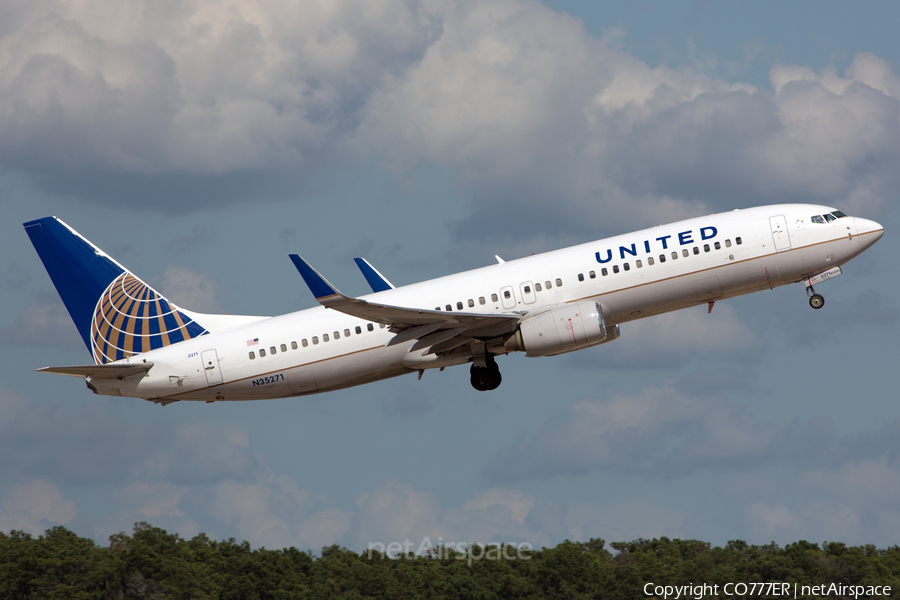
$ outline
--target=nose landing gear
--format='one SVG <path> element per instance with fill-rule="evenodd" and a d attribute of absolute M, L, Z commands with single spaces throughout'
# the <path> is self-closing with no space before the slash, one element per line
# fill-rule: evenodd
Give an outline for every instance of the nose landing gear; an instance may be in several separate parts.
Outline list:
<path fill-rule="evenodd" d="M 474 362 L 470 370 L 470 381 L 472 386 L 479 391 L 490 391 L 496 389 L 500 385 L 502 378 L 499 369 L 493 356 L 489 354 L 485 354 L 485 366 L 479 366 Z"/>
<path fill-rule="evenodd" d="M 823 307 L 825 303 L 825 300 L 823 296 L 815 292 L 814 288 L 811 285 L 806 288 L 809 299 L 809 305 L 814 309 L 819 309 Z"/>

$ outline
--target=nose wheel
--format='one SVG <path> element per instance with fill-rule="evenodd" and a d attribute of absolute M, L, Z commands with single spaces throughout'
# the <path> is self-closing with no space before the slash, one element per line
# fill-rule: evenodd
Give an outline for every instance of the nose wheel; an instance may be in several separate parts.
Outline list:
<path fill-rule="evenodd" d="M 485 357 L 486 366 L 477 366 L 473 364 L 470 370 L 470 381 L 472 386 L 479 391 L 490 391 L 496 389 L 500 385 L 502 378 L 498 367 L 492 355 L 488 354 Z"/>
<path fill-rule="evenodd" d="M 815 292 L 815 291 L 811 285 L 807 289 L 807 293 L 809 297 L 809 305 L 814 309 L 820 309 L 825 305 L 825 300 L 823 296 Z"/>

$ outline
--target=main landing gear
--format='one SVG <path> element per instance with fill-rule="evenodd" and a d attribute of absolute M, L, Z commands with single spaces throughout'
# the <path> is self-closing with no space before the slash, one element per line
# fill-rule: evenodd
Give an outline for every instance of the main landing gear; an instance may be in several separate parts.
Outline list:
<path fill-rule="evenodd" d="M 496 389 L 501 384 L 502 377 L 493 355 L 485 354 L 484 361 L 486 366 L 478 366 L 475 361 L 470 370 L 470 381 L 473 387 L 479 391 L 488 391 Z"/>
<path fill-rule="evenodd" d="M 819 309 L 823 307 L 825 303 L 825 300 L 823 296 L 815 292 L 814 288 L 810 284 L 810 286 L 806 288 L 809 299 L 809 305 L 814 309 Z"/>

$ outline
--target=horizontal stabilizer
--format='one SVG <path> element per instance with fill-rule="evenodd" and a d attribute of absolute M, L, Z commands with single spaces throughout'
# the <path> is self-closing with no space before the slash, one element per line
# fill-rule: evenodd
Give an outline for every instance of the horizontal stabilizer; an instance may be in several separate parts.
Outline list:
<path fill-rule="evenodd" d="M 354 258 L 354 260 L 366 279 L 374 293 L 396 288 L 364 258 Z"/>
<path fill-rule="evenodd" d="M 136 375 L 141 375 L 147 372 L 153 367 L 153 363 L 147 362 L 136 364 L 100 364 L 77 366 L 45 367 L 36 371 L 81 377 L 89 377 L 92 379 L 120 379 Z"/>

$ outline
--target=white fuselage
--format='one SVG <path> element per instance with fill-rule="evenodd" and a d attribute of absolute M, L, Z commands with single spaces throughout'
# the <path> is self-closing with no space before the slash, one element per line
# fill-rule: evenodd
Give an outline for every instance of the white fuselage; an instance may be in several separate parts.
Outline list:
<path fill-rule="evenodd" d="M 884 231 L 877 223 L 849 216 L 822 223 L 812 222 L 810 217 L 832 212 L 832 208 L 810 205 L 774 205 L 695 218 L 389 290 L 362 297 L 381 304 L 432 310 L 489 313 L 525 313 L 552 305 L 588 300 L 599 303 L 607 326 L 792 283 L 848 262 L 876 241 Z M 409 351 L 415 340 L 389 346 L 385 345 L 396 335 L 383 326 L 320 306 L 290 314 L 257 320 L 124 359 L 120 364 L 150 362 L 154 365 L 146 375 L 116 379 L 96 379 L 88 383 L 97 393 L 139 397 L 165 402 L 180 400 L 247 400 L 295 396 L 334 390 L 425 369 L 469 362 L 472 356 L 458 353 L 451 360 Z"/>

